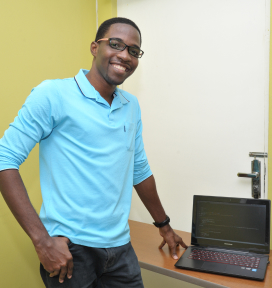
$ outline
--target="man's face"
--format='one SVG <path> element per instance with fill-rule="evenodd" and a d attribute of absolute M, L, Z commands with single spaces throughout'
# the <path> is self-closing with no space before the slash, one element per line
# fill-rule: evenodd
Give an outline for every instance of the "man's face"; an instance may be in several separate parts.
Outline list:
<path fill-rule="evenodd" d="M 138 65 L 138 59 L 128 53 L 128 47 L 123 51 L 121 51 L 114 49 L 109 46 L 109 41 L 101 41 L 97 44 L 97 48 L 91 51 L 95 57 L 94 65 L 95 65 L 99 74 L 108 84 L 113 85 L 119 85 L 123 83 L 129 76 L 133 74 Z M 139 33 L 135 28 L 130 25 L 126 24 L 118 23 L 111 25 L 108 31 L 103 38 L 119 38 L 123 42 L 129 46 L 133 46 L 140 47 L 140 37 Z"/>

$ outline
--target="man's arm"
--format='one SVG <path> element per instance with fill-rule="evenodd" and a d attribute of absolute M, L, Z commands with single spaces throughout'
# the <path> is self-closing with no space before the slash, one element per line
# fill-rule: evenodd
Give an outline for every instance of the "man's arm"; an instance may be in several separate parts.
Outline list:
<path fill-rule="evenodd" d="M 69 239 L 65 237 L 50 237 L 31 203 L 29 199 L 23 182 L 17 169 L 11 169 L 9 170 L 0 171 L 0 190 L 5 200 L 11 211 L 21 226 L 28 235 L 32 241 L 38 255 L 40 261 L 46 270 L 51 273 L 50 276 L 52 277 L 59 274 L 59 281 L 63 283 L 66 273 L 69 280 L 72 276 L 73 266 L 73 261 L 72 256 L 67 246 Z"/>
<path fill-rule="evenodd" d="M 160 201 L 157 191 L 154 177 L 152 175 L 140 183 L 134 186 L 141 200 L 155 221 L 159 223 L 164 221 L 166 218 L 166 214 Z M 187 245 L 183 242 L 182 238 L 177 235 L 173 230 L 169 224 L 159 229 L 160 235 L 164 238 L 159 248 L 161 248 L 167 243 L 170 249 L 172 257 L 175 259 L 179 259 L 176 253 L 176 247 L 179 245 L 187 249 Z"/>

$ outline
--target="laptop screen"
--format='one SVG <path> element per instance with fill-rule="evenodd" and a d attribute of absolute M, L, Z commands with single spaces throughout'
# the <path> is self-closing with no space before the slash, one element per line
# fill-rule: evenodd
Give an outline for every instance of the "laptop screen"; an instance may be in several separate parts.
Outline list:
<path fill-rule="evenodd" d="M 206 196 L 194 195 L 193 211 L 192 234 L 191 244 L 193 245 L 217 247 L 228 249 L 233 249 L 244 250 L 257 253 L 264 253 L 268 254 L 270 249 L 270 200 L 237 198 L 226 197 Z"/>

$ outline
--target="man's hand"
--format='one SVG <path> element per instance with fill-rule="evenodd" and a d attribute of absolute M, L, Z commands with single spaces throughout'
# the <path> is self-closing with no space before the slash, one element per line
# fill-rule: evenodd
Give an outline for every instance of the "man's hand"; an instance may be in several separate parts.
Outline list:
<path fill-rule="evenodd" d="M 0 171 L 0 190 L 8 206 L 18 222 L 30 238 L 32 241 L 36 250 L 41 263 L 47 271 L 51 273 L 50 276 L 60 275 L 58 280 L 62 283 L 64 280 L 66 274 L 69 280 L 72 276 L 73 266 L 73 259 L 68 247 L 69 239 L 65 237 L 50 237 L 48 233 L 32 205 L 30 201 L 26 190 L 18 170 L 16 169 L 9 169 Z"/>
<path fill-rule="evenodd" d="M 40 243 L 34 245 L 40 261 L 46 271 L 50 272 L 50 277 L 55 277 L 53 276 L 59 275 L 59 282 L 63 284 L 66 274 L 68 279 L 72 278 L 73 268 L 73 258 L 68 248 L 69 239 L 65 237 L 50 237 Z"/>
<path fill-rule="evenodd" d="M 180 244 L 183 248 L 187 249 L 189 247 L 183 242 L 182 238 L 175 233 L 169 224 L 161 228 L 159 228 L 160 234 L 163 238 L 163 240 L 160 246 L 159 247 L 160 249 L 167 243 L 170 249 L 171 256 L 175 259 L 176 259 L 177 261 L 178 257 L 176 253 L 176 246 L 177 248 Z"/>
<path fill-rule="evenodd" d="M 163 208 L 158 195 L 157 192 L 154 176 L 152 175 L 140 183 L 134 186 L 140 198 L 154 220 L 159 223 L 166 219 L 166 214 Z M 177 235 L 173 230 L 169 224 L 159 228 L 160 234 L 163 238 L 163 240 L 159 248 L 161 248 L 167 243 L 171 251 L 171 255 L 174 259 L 178 259 L 176 252 L 176 247 L 180 245 L 186 249 L 189 247 L 183 242 L 182 238 Z"/>

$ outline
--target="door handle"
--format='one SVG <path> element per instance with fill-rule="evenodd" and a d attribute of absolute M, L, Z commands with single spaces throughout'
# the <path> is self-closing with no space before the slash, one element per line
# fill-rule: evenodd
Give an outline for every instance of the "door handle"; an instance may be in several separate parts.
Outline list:
<path fill-rule="evenodd" d="M 251 173 L 246 173 L 240 172 L 236 175 L 239 177 L 251 178 L 252 179 L 251 188 L 251 193 L 253 198 L 257 199 L 261 197 L 261 162 L 255 158 L 265 158 L 269 155 L 267 153 L 259 152 L 250 152 L 249 155 L 250 157 L 254 157 L 254 159 L 251 163 Z"/>
<path fill-rule="evenodd" d="M 259 177 L 261 175 L 257 172 L 249 173 L 244 173 L 238 172 L 240 173 L 237 173 L 238 178 L 239 177 L 254 178 L 255 178 L 255 179 Z"/>
<path fill-rule="evenodd" d="M 260 198 L 261 196 L 261 163 L 258 159 L 257 161 L 256 158 L 267 158 L 268 156 L 268 154 L 264 152 L 249 152 L 249 156 L 252 157 L 254 157 L 254 159 L 255 160 L 251 161 L 251 173 L 246 173 L 240 172 L 236 175 L 239 177 L 242 177 L 251 178 L 251 185 L 252 197 L 256 199 Z M 265 184 L 265 174 L 266 174 L 264 170 L 264 186 Z"/>
<path fill-rule="evenodd" d="M 258 160 L 254 159 L 251 163 L 251 173 L 243 173 L 239 172 L 237 175 L 238 177 L 242 177 L 251 178 L 252 180 L 251 191 L 252 189 L 252 197 L 256 199 L 260 198 L 261 190 L 261 162 Z"/>

